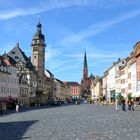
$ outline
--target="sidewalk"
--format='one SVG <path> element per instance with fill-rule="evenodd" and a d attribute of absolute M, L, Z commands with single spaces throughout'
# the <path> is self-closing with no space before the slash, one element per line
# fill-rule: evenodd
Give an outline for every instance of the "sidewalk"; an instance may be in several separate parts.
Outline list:
<path fill-rule="evenodd" d="M 33 110 L 44 109 L 49 108 L 47 109 L 52 108 L 61 107 L 69 105 L 73 105 L 71 104 L 67 103 L 69 104 L 63 104 L 54 106 L 50 105 L 39 106 L 27 107 L 29 106 L 25 107 L 27 106 L 21 107 L 20 106 L 19 112 L 25 112 Z M 16 113 L 16 109 L 13 109 L 9 110 L 5 111 L 7 112 L 3 112 L 3 114 L 0 114 L 0 116 L 3 116 L 8 115 L 14 113 Z"/>

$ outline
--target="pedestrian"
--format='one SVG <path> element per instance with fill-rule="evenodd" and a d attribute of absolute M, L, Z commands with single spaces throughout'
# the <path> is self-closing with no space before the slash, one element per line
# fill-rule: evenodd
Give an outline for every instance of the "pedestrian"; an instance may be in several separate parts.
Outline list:
<path fill-rule="evenodd" d="M 124 98 L 122 100 L 122 110 L 125 111 L 126 111 L 126 107 L 125 102 L 126 102 Z"/>
<path fill-rule="evenodd" d="M 80 103 L 80 99 L 79 98 L 77 102 L 79 106 Z"/>
<path fill-rule="evenodd" d="M 0 114 L 3 114 L 2 104 L 4 103 L 0 102 Z"/>
<path fill-rule="evenodd" d="M 131 110 L 134 111 L 134 101 L 135 100 L 131 99 Z"/>
<path fill-rule="evenodd" d="M 7 109 L 6 104 L 7 103 L 4 103 L 2 107 L 3 114 L 4 112 L 6 114 Z"/>
<path fill-rule="evenodd" d="M 72 100 L 73 106 L 75 103 L 74 99 L 73 98 Z"/>
<path fill-rule="evenodd" d="M 18 114 L 19 110 L 19 105 L 17 103 L 16 107 L 16 111 Z"/>
<path fill-rule="evenodd" d="M 128 110 L 131 111 L 131 100 L 128 100 L 127 105 L 128 103 Z"/>
<path fill-rule="evenodd" d="M 116 105 L 116 111 L 118 111 L 118 99 L 116 97 L 115 107 Z"/>

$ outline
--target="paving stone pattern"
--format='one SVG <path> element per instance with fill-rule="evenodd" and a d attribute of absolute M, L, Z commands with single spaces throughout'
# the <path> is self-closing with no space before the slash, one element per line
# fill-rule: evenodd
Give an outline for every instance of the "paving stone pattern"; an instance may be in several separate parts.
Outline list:
<path fill-rule="evenodd" d="M 83 104 L 79 105 L 72 105 L 64 106 L 49 108 L 36 109 L 18 113 L 14 113 L 0 116 L 0 140 L 140 140 L 140 111 L 132 111 L 134 112 L 128 111 L 124 112 L 120 110 L 121 111 L 115 111 L 115 107 L 107 105 L 105 106 L 89 104 Z"/>

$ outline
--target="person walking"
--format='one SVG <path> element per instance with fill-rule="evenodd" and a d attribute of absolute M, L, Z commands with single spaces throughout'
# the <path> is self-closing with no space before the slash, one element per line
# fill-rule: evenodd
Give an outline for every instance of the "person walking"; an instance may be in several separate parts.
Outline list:
<path fill-rule="evenodd" d="M 116 111 L 118 111 L 118 99 L 116 97 L 115 107 L 116 105 Z"/>
<path fill-rule="evenodd" d="M 122 100 L 122 110 L 125 111 L 126 111 L 126 107 L 125 102 L 126 102 L 124 98 Z"/>
<path fill-rule="evenodd" d="M 80 105 L 80 99 L 78 99 L 77 104 Z"/>
<path fill-rule="evenodd" d="M 131 111 L 131 100 L 128 100 L 127 105 L 128 103 L 128 110 Z"/>
<path fill-rule="evenodd" d="M 18 114 L 19 110 L 19 104 L 17 104 L 16 107 L 16 111 Z"/>
<path fill-rule="evenodd" d="M 131 111 L 134 111 L 134 101 L 135 100 L 131 99 Z"/>
<path fill-rule="evenodd" d="M 2 109 L 3 113 L 5 113 L 6 115 L 7 111 L 6 103 L 3 103 Z"/>

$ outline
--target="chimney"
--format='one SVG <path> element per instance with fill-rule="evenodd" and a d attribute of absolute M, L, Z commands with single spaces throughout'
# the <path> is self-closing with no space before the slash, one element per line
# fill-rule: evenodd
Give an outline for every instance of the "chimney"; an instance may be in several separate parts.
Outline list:
<path fill-rule="evenodd" d="M 19 47 L 19 43 L 16 43 L 16 47 Z"/>

